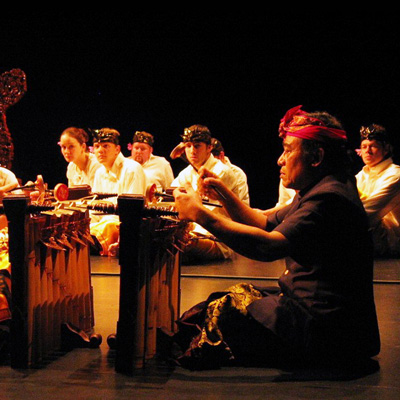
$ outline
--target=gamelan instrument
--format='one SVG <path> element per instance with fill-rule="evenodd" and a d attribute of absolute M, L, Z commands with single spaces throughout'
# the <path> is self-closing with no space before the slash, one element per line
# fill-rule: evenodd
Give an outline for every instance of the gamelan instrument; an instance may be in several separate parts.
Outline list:
<path fill-rule="evenodd" d="M 157 189 L 156 184 L 151 184 L 153 185 L 148 185 L 146 189 L 146 198 L 149 203 L 153 203 L 163 201 L 167 201 L 174 202 L 174 197 L 172 194 L 174 188 L 168 188 L 165 193 L 163 193 L 157 192 Z M 202 202 L 203 204 L 216 207 L 222 207 L 222 205 L 218 203 L 213 203 L 203 198 Z"/>
<path fill-rule="evenodd" d="M 111 334 L 107 339 L 108 345 L 116 350 L 116 359 L 115 368 L 117 372 L 131 375 L 139 369 L 144 368 L 157 353 L 157 332 L 164 327 L 171 332 L 176 332 L 175 321 L 179 318 L 180 295 L 180 255 L 185 242 L 187 223 L 178 219 L 172 203 L 149 204 L 144 196 L 136 195 L 119 195 L 116 205 L 104 205 L 103 210 L 110 213 L 118 213 L 120 221 L 120 241 L 119 248 L 120 284 L 119 313 L 116 334 Z M 99 203 L 95 209 L 101 210 Z"/>
<path fill-rule="evenodd" d="M 10 360 L 12 368 L 27 368 L 39 366 L 58 351 L 67 351 L 77 347 L 98 347 L 102 340 L 100 335 L 93 334 L 94 321 L 93 296 L 90 273 L 90 244 L 92 240 L 89 231 L 89 210 L 62 208 L 57 202 L 49 201 L 44 204 L 36 204 L 26 195 L 10 194 L 4 197 L 0 211 L 6 215 L 8 222 L 8 254 L 11 267 L 11 291 Z"/>
<path fill-rule="evenodd" d="M 120 223 L 119 261 L 120 273 L 119 313 L 115 334 L 110 334 L 106 341 L 116 352 L 115 371 L 131 375 L 140 368 L 144 368 L 157 353 L 157 332 L 164 327 L 171 332 L 176 331 L 175 321 L 179 318 L 180 294 L 180 255 L 187 236 L 187 223 L 180 220 L 172 202 L 157 202 L 161 197 L 152 188 L 152 196 L 132 195 L 118 195 L 116 203 L 90 200 L 92 194 L 76 201 L 70 201 L 71 189 L 64 185 L 48 192 L 49 198 L 58 200 L 32 205 L 28 196 L 10 194 L 3 199 L 3 208 L 9 223 L 9 256 L 12 268 L 12 292 L 11 363 L 13 368 L 21 368 L 37 365 L 50 353 L 60 348 L 68 350 L 74 347 L 97 347 L 101 342 L 101 337 L 91 334 L 94 326 L 93 295 L 90 278 L 90 246 L 91 238 L 89 230 L 90 210 L 106 214 L 118 214 Z"/>

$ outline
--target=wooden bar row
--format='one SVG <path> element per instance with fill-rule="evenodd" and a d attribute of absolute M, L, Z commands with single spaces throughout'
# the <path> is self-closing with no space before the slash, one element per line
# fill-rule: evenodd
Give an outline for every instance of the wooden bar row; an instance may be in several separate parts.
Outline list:
<path fill-rule="evenodd" d="M 120 282 L 119 317 L 117 324 L 116 347 L 116 371 L 130 375 L 134 374 L 135 370 L 142 368 L 157 354 L 157 329 L 164 327 L 173 333 L 176 329 L 175 321 L 179 318 L 180 292 L 180 249 L 185 232 L 185 224 L 176 218 L 170 217 L 163 217 L 161 208 L 158 216 L 148 212 L 143 198 L 139 196 L 118 196 L 118 209 L 120 220 L 120 265 L 121 269 Z"/>
<path fill-rule="evenodd" d="M 91 333 L 94 325 L 93 294 L 90 275 L 89 219 L 87 211 L 58 210 L 32 214 L 27 211 L 28 198 L 11 196 L 3 201 L 4 207 L 8 221 L 9 243 L 9 258 L 11 265 L 11 280 L 12 294 L 10 338 L 11 368 L 27 368 L 39 365 L 54 353 L 63 349 L 62 327 L 67 324 L 83 332 Z"/>

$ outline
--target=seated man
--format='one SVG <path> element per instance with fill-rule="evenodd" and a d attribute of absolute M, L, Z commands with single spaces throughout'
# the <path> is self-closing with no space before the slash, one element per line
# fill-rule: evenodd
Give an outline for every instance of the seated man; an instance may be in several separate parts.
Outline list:
<path fill-rule="evenodd" d="M 201 192 L 202 188 L 201 182 L 202 180 L 198 172 L 200 167 L 204 166 L 215 173 L 228 187 L 234 189 L 237 195 L 239 195 L 236 187 L 237 178 L 233 170 L 219 160 L 214 157 L 212 153 L 211 134 L 208 128 L 202 125 L 194 125 L 185 129 L 182 136 L 183 140 L 183 145 L 180 150 L 184 152 L 185 158 L 190 165 L 181 171 L 171 184 L 171 187 L 182 187 L 189 183 L 194 189 Z M 233 254 L 230 248 L 217 240 L 198 224 L 193 224 L 193 228 L 191 232 L 191 240 L 185 248 L 183 258 L 183 263 L 189 263 L 223 259 L 230 258 Z M 223 208 L 214 206 L 206 206 L 214 213 L 221 214 L 228 217 Z"/>
<path fill-rule="evenodd" d="M 3 343 L 3 329 L 8 331 L 8 322 L 11 316 L 9 307 L 11 283 L 11 270 L 8 255 L 8 225 L 6 215 L 0 215 L 0 357 L 1 355 L 1 350 Z M 8 169 L 0 166 L 0 203 L 10 190 L 19 186 L 18 181 L 14 173 Z"/>
<path fill-rule="evenodd" d="M 298 191 L 292 203 L 267 217 L 239 200 L 217 176 L 203 168 L 199 171 L 211 199 L 222 203 L 232 219 L 223 218 L 204 207 L 198 194 L 188 185 L 174 190 L 175 202 L 180 218 L 198 223 L 237 252 L 252 259 L 271 261 L 285 257 L 287 268 L 278 281 L 279 287 L 265 288 L 245 283 L 232 286 L 225 291 L 212 294 L 207 300 L 184 313 L 178 323 L 179 331 L 171 337 L 182 354 L 173 356 L 181 365 L 193 368 L 213 368 L 232 361 L 242 365 L 297 366 L 362 366 L 380 352 L 380 340 L 373 291 L 373 245 L 368 229 L 368 220 L 359 197 L 353 176 L 349 171 L 347 160 L 346 133 L 334 117 L 324 112 L 307 113 L 300 106 L 289 110 L 281 121 L 279 128 L 283 139 L 283 152 L 278 161 L 283 185 Z"/>
<path fill-rule="evenodd" d="M 19 186 L 18 180 L 15 175 L 12 171 L 4 167 L 0 167 L 0 204 L 2 203 L 2 199 L 7 195 L 10 190 L 14 189 Z M 0 230 L 7 227 L 7 220 L 5 215 L 0 215 Z M 11 193 L 20 193 L 15 191 Z"/>
<path fill-rule="evenodd" d="M 361 156 L 365 165 L 360 172 L 356 175 L 357 185 L 361 199 L 369 219 L 371 229 L 373 234 L 375 253 L 376 256 L 383 256 L 396 257 L 400 256 L 400 166 L 393 163 L 392 154 L 392 146 L 389 141 L 385 128 L 375 124 L 366 127 L 362 127 L 360 131 L 361 137 Z"/>
<path fill-rule="evenodd" d="M 238 193 L 239 197 L 248 204 L 250 204 L 249 193 L 247 181 L 247 177 L 245 173 L 241 168 L 237 166 L 232 164 L 230 160 L 225 154 L 225 152 L 221 142 L 217 139 L 213 138 L 212 143 L 213 146 L 212 153 L 216 159 L 217 158 L 230 167 L 234 171 L 237 176 L 237 180 L 236 185 L 234 191 Z"/>
<path fill-rule="evenodd" d="M 8 169 L 3 167 L 0 167 L 0 200 L 6 195 L 8 191 L 17 187 L 18 185 L 18 181 L 14 173 Z"/>
<path fill-rule="evenodd" d="M 136 131 L 133 137 L 133 143 L 131 146 L 131 154 L 130 158 L 138 162 L 142 167 L 146 175 L 148 184 L 152 184 L 155 183 L 158 191 L 162 192 L 169 188 L 174 178 L 173 172 L 170 164 L 164 157 L 153 155 L 154 137 L 152 134 L 142 131 Z"/>
<path fill-rule="evenodd" d="M 266 216 L 267 216 L 280 209 L 286 207 L 286 206 L 291 204 L 296 193 L 296 191 L 292 189 L 286 188 L 283 184 L 281 179 L 279 183 L 279 194 L 278 201 L 275 205 L 275 206 L 269 209 L 263 210 L 259 210 Z"/>
<path fill-rule="evenodd" d="M 146 195 L 146 176 L 141 166 L 138 162 L 124 157 L 120 150 L 119 139 L 120 133 L 114 129 L 104 128 L 94 132 L 93 145 L 95 156 L 102 166 L 96 171 L 92 191 L 95 193 L 103 193 L 119 195 L 124 194 L 135 194 Z M 91 219 L 90 230 L 92 235 L 96 238 L 101 247 L 99 250 L 100 255 L 113 255 L 118 247 L 119 237 L 119 219 L 117 215 L 111 215 L 99 216 L 92 212 Z M 117 196 L 106 200 L 116 203 Z"/>

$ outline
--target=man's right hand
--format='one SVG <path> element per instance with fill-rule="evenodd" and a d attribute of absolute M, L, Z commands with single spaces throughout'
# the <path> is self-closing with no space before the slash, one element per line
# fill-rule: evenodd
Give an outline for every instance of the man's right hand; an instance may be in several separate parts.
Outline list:
<path fill-rule="evenodd" d="M 190 183 L 186 183 L 184 187 L 176 188 L 173 193 L 175 200 L 175 208 L 177 209 L 180 219 L 183 220 L 193 221 L 196 222 L 197 218 L 198 211 L 204 208 L 201 197 L 193 188 Z"/>

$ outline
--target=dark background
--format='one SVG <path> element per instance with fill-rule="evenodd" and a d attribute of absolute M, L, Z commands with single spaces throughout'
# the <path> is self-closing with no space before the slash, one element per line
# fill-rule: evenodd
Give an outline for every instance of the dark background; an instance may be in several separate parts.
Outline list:
<path fill-rule="evenodd" d="M 231 14 L 208 16 L 179 13 L 154 15 L 129 12 L 116 12 L 42 15 L 33 13 L 3 14 L 0 18 L 0 73 L 19 67 L 26 73 L 28 89 L 24 97 L 7 111 L 7 123 L 16 147 L 12 170 L 25 182 L 41 174 L 52 189 L 58 182 L 66 182 L 66 164 L 57 145 L 61 132 L 69 126 L 88 128 L 112 127 L 121 132 L 123 154 L 128 155 L 127 146 L 136 130 L 145 130 L 155 135 L 155 154 L 169 158 L 169 153 L 179 141 L 184 128 L 197 123 L 207 125 L 214 136 L 221 140 L 230 159 L 247 172 L 252 207 L 266 208 L 275 204 L 278 194 L 279 170 L 276 161 L 282 148 L 277 133 L 279 121 L 288 108 L 301 104 L 306 111 L 326 110 L 339 118 L 347 131 L 351 148 L 358 147 L 358 133 L 360 126 L 375 123 L 383 124 L 392 135 L 393 143 L 400 149 L 398 133 L 400 100 L 398 75 L 399 67 L 399 25 L 395 17 L 368 15 L 314 15 L 299 10 L 291 15 L 260 12 L 252 15 Z M 185 166 L 181 160 L 170 161 L 176 173 Z"/>

